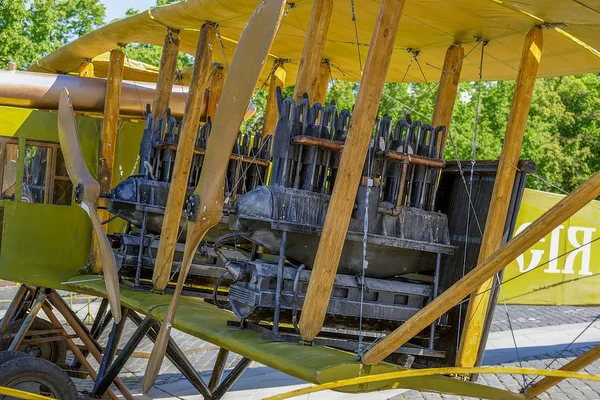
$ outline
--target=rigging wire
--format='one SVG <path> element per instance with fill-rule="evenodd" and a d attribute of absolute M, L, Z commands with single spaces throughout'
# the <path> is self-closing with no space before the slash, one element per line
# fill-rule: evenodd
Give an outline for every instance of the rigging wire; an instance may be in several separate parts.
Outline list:
<path fill-rule="evenodd" d="M 479 119 L 481 110 L 480 106 L 481 90 L 481 84 L 483 72 L 484 53 L 485 45 L 481 47 L 481 53 L 479 67 L 479 79 L 477 85 L 477 100 L 475 110 L 475 124 L 473 132 L 473 143 L 471 155 L 471 167 L 470 171 L 469 184 L 467 188 L 460 160 L 457 160 L 461 177 L 465 185 L 465 189 L 469 200 L 469 206 L 467 207 L 467 211 L 464 246 L 462 272 L 462 277 L 464 277 L 466 273 L 469 237 L 469 231 L 471 220 L 471 208 L 476 216 L 475 209 L 473 205 L 472 197 L 474 170 L 476 162 L 475 160 L 477 151 L 477 135 L 479 124 Z M 462 310 L 462 304 L 459 307 L 459 319 L 456 349 L 458 355 L 461 333 Z M 480 235 L 483 236 L 482 230 L 478 220 L 476 220 Z"/>
<path fill-rule="evenodd" d="M 598 314 L 584 329 L 581 333 L 580 333 L 562 350 L 554 358 L 545 368 L 545 369 L 549 369 L 552 364 L 558 360 L 570 347 L 600 318 L 600 314 Z M 530 386 L 535 383 L 535 382 L 540 376 L 538 375 L 527 384 L 524 388 L 525 389 L 526 389 Z"/>
<path fill-rule="evenodd" d="M 359 35 L 357 25 L 357 21 L 356 17 L 355 10 L 354 0 L 351 0 L 351 15 L 354 27 L 356 42 L 358 58 L 361 78 L 363 74 L 363 73 L 362 56 L 361 58 L 360 48 Z"/>
<path fill-rule="evenodd" d="M 225 47 L 223 42 L 222 37 L 220 30 L 220 26 L 216 24 L 216 30 L 223 57 L 225 69 L 226 74 L 229 70 L 229 65 L 225 51 Z"/>

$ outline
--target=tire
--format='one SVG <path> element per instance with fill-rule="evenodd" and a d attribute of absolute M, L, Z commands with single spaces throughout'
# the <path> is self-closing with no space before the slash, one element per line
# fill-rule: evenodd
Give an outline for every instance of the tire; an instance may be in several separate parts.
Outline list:
<path fill-rule="evenodd" d="M 27 357 L 32 357 L 31 355 L 23 352 L 17 351 L 0 351 L 0 365 L 1 365 L 5 362 L 18 358 Z"/>
<path fill-rule="evenodd" d="M 32 357 L 20 357 L 0 364 L 0 386 L 32 392 L 32 388 L 36 388 L 33 393 L 55 398 L 62 400 L 77 400 L 78 396 L 77 390 L 74 384 L 67 374 L 59 367 L 49 361 L 40 358 Z M 4 399 L 4 396 L 0 396 L 0 399 Z"/>
<path fill-rule="evenodd" d="M 58 365 L 64 365 L 66 361 L 67 346 L 65 340 L 57 340 L 59 341 L 46 342 L 35 344 L 23 345 L 19 346 L 18 351 L 26 353 L 34 357 L 42 358 Z M 35 330 L 43 330 L 56 329 L 53 324 L 46 320 L 36 317 L 32 324 L 30 329 Z M 6 333 L 17 333 L 24 320 L 20 319 L 12 322 L 6 329 Z M 0 339 L 0 351 L 8 349 L 12 341 L 12 338 L 8 339 Z M 30 338 L 39 338 L 55 336 L 57 334 L 47 334 L 45 335 L 36 335 Z"/>

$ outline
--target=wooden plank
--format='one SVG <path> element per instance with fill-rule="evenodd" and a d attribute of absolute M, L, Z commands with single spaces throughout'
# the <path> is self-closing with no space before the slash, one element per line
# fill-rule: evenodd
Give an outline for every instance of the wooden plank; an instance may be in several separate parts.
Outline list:
<path fill-rule="evenodd" d="M 300 101 L 305 93 L 307 93 L 311 104 L 314 102 L 314 94 L 319 76 L 319 72 L 327 34 L 331 18 L 333 7 L 333 0 L 314 0 L 306 33 L 303 51 L 300 61 L 298 74 L 293 97 L 296 102 Z"/>
<path fill-rule="evenodd" d="M 200 116 L 203 108 L 205 89 L 209 74 L 212 51 L 212 44 L 216 36 L 216 26 L 211 23 L 205 23 L 200 30 L 189 94 L 186 104 L 185 114 L 173 171 L 159 244 L 153 275 L 155 290 L 160 291 L 164 290 L 170 278 L 174 252 L 174 248 L 178 238 L 181 217 L 183 209 L 189 176 L 189 172 L 194 150 Z"/>
<path fill-rule="evenodd" d="M 394 46 L 400 20 L 404 5 L 404 0 L 385 0 L 381 2 L 372 37 L 359 92 L 341 159 L 337 177 L 333 190 L 321 236 L 299 324 L 301 335 L 305 341 L 311 341 L 321 330 L 325 316 L 355 200 L 365 160 Z"/>
<path fill-rule="evenodd" d="M 464 57 L 464 49 L 460 42 L 454 42 L 447 50 L 444 61 L 442 72 L 432 119 L 432 123 L 433 127 L 442 126 L 447 126 L 446 136 L 450 128 L 450 124 L 463 64 L 462 61 Z M 442 156 L 445 149 L 441 148 L 443 139 L 440 135 L 437 146 L 439 150 Z"/>
<path fill-rule="evenodd" d="M 161 116 L 165 115 L 168 107 L 176 76 L 178 53 L 180 42 L 179 31 L 171 28 L 167 28 L 167 33 L 164 40 L 159 72 L 157 79 L 156 89 L 154 95 L 152 111 L 156 123 Z"/>
<path fill-rule="evenodd" d="M 273 135 L 276 127 L 279 115 L 278 110 L 276 94 L 276 89 L 279 87 L 282 91 L 285 84 L 286 74 L 283 60 L 278 59 L 274 61 L 274 69 L 269 86 L 269 90 L 267 100 L 265 112 L 265 117 L 263 127 L 263 135 Z"/>
<path fill-rule="evenodd" d="M 600 345 L 597 345 L 560 368 L 559 370 L 576 372 L 581 370 L 599 359 L 600 359 Z M 547 376 L 532 385 L 526 389 L 525 394 L 526 398 L 533 398 L 546 391 L 564 380 L 565 378 Z"/>
<path fill-rule="evenodd" d="M 331 76 L 331 68 L 330 61 L 326 59 L 323 59 L 320 65 L 318 79 L 314 91 L 313 102 L 317 102 L 324 105 L 326 100 L 327 92 L 329 83 Z"/>
<path fill-rule="evenodd" d="M 110 193 L 112 186 L 113 171 L 119 122 L 119 108 L 121 96 L 125 59 L 124 49 L 119 47 L 110 52 L 108 71 L 106 82 L 106 90 L 103 115 L 103 119 L 100 143 L 100 151 L 98 179 L 100 186 L 100 193 Z M 93 234 L 92 241 L 92 252 L 90 265 L 92 272 L 99 273 L 102 269 L 102 264 L 99 260 L 98 245 L 97 238 Z M 105 209 L 98 209 L 98 216 L 101 221 L 107 220 L 111 215 Z M 98 205 L 104 207 L 106 206 L 106 200 L 101 198 Z M 109 225 L 103 225 L 104 230 L 107 231 Z"/>
<path fill-rule="evenodd" d="M 576 189 L 558 203 L 505 245 L 482 262 L 470 272 L 394 331 L 368 351 L 363 358 L 363 363 L 370 365 L 377 364 L 394 351 L 439 318 L 472 292 L 474 287 L 478 287 L 548 234 L 559 225 L 569 218 L 590 202 L 600 195 L 600 172 L 597 172 Z"/>
<path fill-rule="evenodd" d="M 500 248 L 510 204 L 516 172 L 516 167 L 520 157 L 525 130 L 543 45 L 543 34 L 540 28 L 534 27 L 527 34 L 523 48 L 512 105 L 497 173 L 479 255 L 478 259 L 480 263 Z M 465 323 L 457 357 L 457 366 L 464 367 L 473 367 L 476 362 L 488 308 L 493 276 L 476 290 L 471 297 L 465 317 Z"/>
<path fill-rule="evenodd" d="M 206 113 L 206 118 L 210 117 L 212 121 L 216 113 L 217 106 L 221 96 L 225 79 L 224 69 L 222 64 L 215 63 L 213 66 L 213 71 L 211 75 L 209 86 L 209 94 Z"/>

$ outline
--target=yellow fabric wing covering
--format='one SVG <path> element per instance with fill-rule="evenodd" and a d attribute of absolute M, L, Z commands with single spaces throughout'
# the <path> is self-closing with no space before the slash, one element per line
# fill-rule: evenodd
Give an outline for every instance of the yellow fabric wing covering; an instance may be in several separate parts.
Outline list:
<path fill-rule="evenodd" d="M 446 49 L 453 41 L 462 41 L 467 54 L 476 43 L 476 36 L 490 42 L 486 50 L 483 78 L 487 80 L 515 80 L 524 37 L 532 25 L 543 23 L 559 24 L 564 34 L 551 28 L 544 31 L 544 53 L 538 77 L 558 76 L 600 71 L 600 57 L 591 50 L 600 48 L 600 5 L 594 0 L 407 0 L 399 31 L 387 81 L 401 81 L 412 56 L 407 50 L 412 49 L 420 51 L 418 59 L 428 81 L 438 81 Z M 224 53 L 218 38 L 214 42 L 213 61 L 226 64 L 223 55 L 230 61 L 239 36 L 259 0 L 188 0 L 179 3 L 153 8 L 130 17 L 114 22 L 75 40 L 43 58 L 31 67 L 32 71 L 59 72 L 76 72 L 82 60 L 94 58 L 114 48 L 120 43 L 147 43 L 162 46 L 167 27 L 181 29 L 181 52 L 194 54 L 200 26 L 207 20 L 218 23 Z M 359 82 L 361 74 L 350 4 L 342 1 L 335 4 L 323 57 L 331 60 L 333 78 Z M 312 4 L 311 0 L 299 0 L 287 14 L 273 46 L 267 65 L 277 58 L 290 59 L 286 66 L 288 73 L 287 86 L 294 83 L 303 46 Z M 363 63 L 368 52 L 371 35 L 379 5 L 379 1 L 355 0 L 355 9 L 360 51 Z M 479 56 L 471 54 L 464 62 L 461 80 L 476 80 L 478 75 Z M 418 68 L 411 68 L 405 82 L 423 82 L 424 78 Z M 136 67 L 125 72 L 125 79 L 131 80 Z M 271 69 L 267 67 L 263 72 L 262 83 Z M 568 35 L 582 41 L 588 48 L 572 39 Z M 142 79 L 153 79 L 150 74 Z M 103 76 L 100 67 L 97 76 Z"/>

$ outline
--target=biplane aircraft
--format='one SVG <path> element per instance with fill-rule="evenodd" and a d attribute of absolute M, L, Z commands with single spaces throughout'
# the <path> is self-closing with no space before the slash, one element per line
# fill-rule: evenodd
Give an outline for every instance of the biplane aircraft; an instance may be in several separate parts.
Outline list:
<path fill-rule="evenodd" d="M 398 387 L 496 400 L 533 398 L 564 378 L 600 379 L 577 371 L 600 357 L 600 346 L 557 370 L 505 369 L 501 371 L 546 376 L 520 394 L 475 383 L 469 377 L 498 370 L 479 367 L 493 309 L 503 268 L 600 194 L 600 172 L 511 239 L 527 176 L 536 170 L 531 161 L 519 160 L 535 78 L 600 71 L 600 5 L 592 0 L 383 0 L 379 1 L 299 0 L 189 0 L 145 11 L 112 23 L 76 39 L 39 60 L 29 71 L 0 71 L 0 230 L 0 278 L 22 283 L 1 324 L 0 332 L 10 339 L 0 358 L 0 386 L 10 386 L 10 374 L 39 383 L 40 370 L 64 375 L 65 351 L 70 350 L 77 361 L 66 370 L 82 369 L 95 380 L 92 395 L 116 397 L 109 386 L 114 382 L 125 399 L 132 396 L 117 376 L 144 336 L 155 342 L 143 382 L 145 393 L 151 388 L 166 355 L 207 400 L 221 398 L 253 360 L 311 383 L 356 394 Z M 452 138 L 451 117 L 460 81 L 513 80 L 517 83 L 500 159 L 472 162 L 444 159 L 444 150 Z M 406 115 L 377 115 L 385 82 L 429 82 L 436 101 L 433 115 L 415 115 L 409 103 Z M 221 347 L 209 384 L 204 382 L 169 335 L 173 327 Z M 60 289 L 104 298 L 90 330 L 85 326 L 56 292 Z M 256 88 L 269 90 L 265 119 L 261 132 L 239 132 Z M 353 109 L 340 109 L 334 101 L 324 102 L 331 78 L 360 82 Z M 158 44 L 164 49 L 158 70 L 127 59 L 128 43 Z M 176 63 L 179 52 L 195 56 L 193 70 L 177 72 Z M 75 398 L 71 383 L 46 389 L 55 398 Z M 229 351 L 244 356 L 237 366 L 222 378 Z M 61 314 L 85 347 L 77 346 L 54 313 Z M 127 318 L 139 325 L 131 338 L 120 338 Z M 37 347 L 39 358 L 22 357 L 24 345 Z M 96 341 L 114 320 L 104 349 Z M 471 233 L 481 228 L 484 236 L 464 235 L 466 220 Z M 96 372 L 86 359 L 90 354 L 101 366 Z M 293 95 L 284 99 L 284 88 L 294 84 Z"/>

